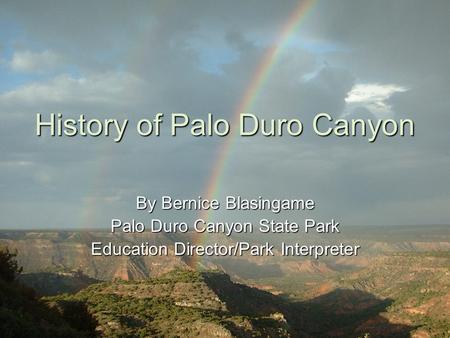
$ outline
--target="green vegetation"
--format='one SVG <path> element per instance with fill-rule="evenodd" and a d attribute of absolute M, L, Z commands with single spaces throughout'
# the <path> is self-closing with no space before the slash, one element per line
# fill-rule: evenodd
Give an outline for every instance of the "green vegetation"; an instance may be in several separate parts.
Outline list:
<path fill-rule="evenodd" d="M 450 330 L 450 321 L 448 305 L 450 294 L 450 279 L 448 278 L 450 265 L 450 252 L 436 251 L 434 252 L 406 252 L 396 253 L 373 260 L 369 267 L 357 272 L 347 275 L 341 275 L 336 284 L 341 287 L 367 291 L 381 299 L 389 300 L 389 304 L 386 308 L 383 315 L 387 320 L 393 319 L 408 323 L 414 328 L 425 331 L 433 337 L 447 337 Z"/>
<path fill-rule="evenodd" d="M 15 254 L 6 249 L 0 249 L 0 328 L 1 336 L 6 338 L 11 337 L 88 337 L 95 336 L 95 324 L 83 304 L 78 304 L 75 308 L 72 304 L 68 311 L 61 312 L 59 309 L 50 307 L 37 299 L 33 290 L 20 284 L 17 280 L 21 270 L 15 259 Z M 78 325 L 70 325 L 76 321 L 64 316 L 68 314 L 72 317 L 78 317 L 79 321 Z"/>
<path fill-rule="evenodd" d="M 256 291 L 256 296 L 250 293 L 251 288 L 242 289 L 239 285 L 232 283 L 226 275 L 216 272 L 201 272 L 176 270 L 158 278 L 153 278 L 143 281 L 115 281 L 111 283 L 95 284 L 74 295 L 64 295 L 44 298 L 47 303 L 78 302 L 85 303 L 98 322 L 102 335 L 109 337 L 174 337 L 178 336 L 187 337 L 196 336 L 205 337 L 220 336 L 229 337 L 266 336 L 279 337 L 288 336 L 288 329 L 284 321 L 268 312 L 258 312 L 250 309 L 249 303 L 258 302 L 258 294 L 262 291 Z M 221 287 L 227 290 L 231 287 L 239 298 L 233 302 L 240 302 L 247 311 L 242 312 L 238 311 L 239 305 L 231 303 L 231 310 L 218 298 L 216 293 L 211 290 L 217 287 Z"/>
<path fill-rule="evenodd" d="M 21 274 L 19 278 L 20 282 L 34 289 L 39 296 L 50 296 L 65 293 L 75 293 L 83 289 L 92 284 L 100 282 L 97 280 L 86 276 L 82 271 L 78 270 L 79 271 L 52 272 L 45 272 Z"/>
<path fill-rule="evenodd" d="M 8 248 L 0 248 L 0 278 L 7 282 L 11 282 L 15 281 L 18 276 L 22 271 L 22 269 L 18 264 L 15 258 L 17 256 L 17 252 L 11 253 Z"/>
<path fill-rule="evenodd" d="M 15 243 L 21 254 L 20 260 L 31 273 L 23 274 L 15 259 L 15 252 L 0 249 L 0 335 L 7 337 L 35 336 L 50 337 L 78 337 L 99 335 L 109 337 L 192 337 L 300 337 L 304 335 L 318 337 L 348 336 L 359 337 L 409 337 L 416 331 L 418 336 L 447 337 L 450 330 L 449 305 L 450 299 L 450 252 L 446 251 L 444 229 L 439 228 L 435 236 L 436 242 L 428 240 L 419 228 L 411 231 L 411 243 L 399 242 L 408 232 L 407 228 L 397 230 L 390 236 L 388 229 L 380 228 L 359 237 L 373 244 L 369 253 L 355 264 L 348 260 L 338 263 L 330 258 L 313 264 L 305 260 L 286 260 L 278 258 L 265 262 L 244 258 L 237 260 L 214 260 L 215 264 L 240 280 L 261 289 L 232 282 L 227 274 L 216 271 L 192 271 L 182 262 L 169 258 L 165 261 L 123 260 L 89 260 L 85 254 L 73 255 L 75 244 L 90 240 L 92 233 L 58 232 L 9 233 L 5 235 L 8 239 L 20 237 Z M 56 261 L 51 257 L 34 254 L 42 241 L 55 247 Z M 38 299 L 30 288 L 24 287 L 21 282 L 33 287 L 41 295 L 58 295 Z M 119 279 L 111 281 L 115 276 L 145 280 L 124 281 Z M 110 281 L 99 283 L 83 273 Z M 377 243 L 372 237 L 373 232 L 381 240 Z M 158 277 L 146 278 L 150 274 Z M 271 290 L 273 294 L 261 290 Z"/>

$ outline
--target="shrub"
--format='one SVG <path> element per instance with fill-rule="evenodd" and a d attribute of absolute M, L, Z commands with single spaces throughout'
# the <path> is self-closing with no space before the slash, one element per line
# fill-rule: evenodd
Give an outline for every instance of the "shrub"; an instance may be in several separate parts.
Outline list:
<path fill-rule="evenodd" d="M 11 282 L 17 279 L 18 275 L 22 272 L 22 267 L 19 266 L 15 258 L 17 256 L 17 252 L 12 252 L 7 248 L 0 248 L 0 278 L 7 282 Z"/>

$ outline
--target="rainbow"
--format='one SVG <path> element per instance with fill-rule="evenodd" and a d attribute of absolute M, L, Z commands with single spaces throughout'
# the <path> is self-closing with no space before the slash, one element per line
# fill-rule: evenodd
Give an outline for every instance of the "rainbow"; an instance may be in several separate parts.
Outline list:
<path fill-rule="evenodd" d="M 233 113 L 232 126 L 239 125 L 240 115 L 243 112 L 249 111 L 258 97 L 261 89 L 269 78 L 274 65 L 276 64 L 280 55 L 287 45 L 290 39 L 297 30 L 312 7 L 316 0 L 301 0 L 288 19 L 281 30 L 276 43 L 268 48 L 258 65 L 245 92 Z M 230 137 L 224 138 L 224 142 L 220 146 L 217 157 L 203 195 L 206 199 L 212 199 L 219 194 L 221 183 L 233 145 L 237 141 L 236 133 Z M 202 242 L 204 236 L 199 233 L 195 233 L 193 242 L 197 244 Z M 200 217 L 207 221 L 211 216 L 209 211 L 202 211 Z M 196 267 L 199 262 L 198 257 L 194 257 L 190 262 L 191 266 Z"/>

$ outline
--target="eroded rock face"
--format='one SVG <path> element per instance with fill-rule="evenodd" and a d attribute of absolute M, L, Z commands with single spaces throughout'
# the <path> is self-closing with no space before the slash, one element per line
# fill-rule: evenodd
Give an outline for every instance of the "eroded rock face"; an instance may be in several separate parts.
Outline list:
<path fill-rule="evenodd" d="M 180 240 L 189 240 L 188 234 L 183 234 L 178 237 L 174 234 L 156 233 L 149 232 L 130 234 L 93 230 L 85 231 L 12 231 L 2 230 L 0 234 L 0 244 L 19 250 L 18 260 L 26 273 L 35 272 L 62 272 L 80 270 L 89 277 L 101 280 L 111 280 L 115 278 L 127 280 L 143 279 L 152 276 L 159 276 L 176 268 L 189 269 L 189 261 L 173 255 L 173 242 Z M 343 269 L 350 267 L 361 268 L 371 265 L 373 257 L 405 251 L 449 251 L 450 241 L 441 228 L 434 237 L 414 234 L 405 235 L 403 230 L 398 233 L 386 233 L 384 229 L 378 230 L 364 229 L 364 231 L 349 230 L 346 234 L 349 240 L 364 247 L 362 255 L 357 257 L 336 257 L 333 262 L 304 259 L 295 260 L 276 257 L 257 257 L 247 256 L 236 258 L 217 259 L 217 258 L 203 259 L 202 263 L 205 268 L 220 268 L 231 275 L 245 279 L 254 279 L 299 273 L 325 276 L 329 277 Z M 156 245 L 167 245 L 169 249 L 168 256 L 107 257 L 91 255 L 91 245 L 94 241 L 128 244 L 139 244 L 145 242 Z M 209 240 L 230 244 L 233 240 L 227 236 L 209 236 Z M 312 234 L 309 240 L 313 242 L 321 240 Z M 327 236 L 327 240 L 333 241 L 333 237 Z"/>
<path fill-rule="evenodd" d="M 211 330 L 218 325 L 217 334 L 222 335 L 252 332 L 262 322 L 268 321 L 276 324 L 275 336 L 291 334 L 292 329 L 309 332 L 313 336 L 328 336 L 343 337 L 353 334 L 358 337 L 369 331 L 381 336 L 408 334 L 419 337 L 433 336 L 437 333 L 448 334 L 450 299 L 450 279 L 448 247 L 448 238 L 440 235 L 437 241 L 423 242 L 390 237 L 385 240 L 359 238 L 366 243 L 369 253 L 354 260 L 339 258 L 333 261 L 293 260 L 273 259 L 266 257 L 241 257 L 237 259 L 224 259 L 202 260 L 203 268 L 218 268 L 228 273 L 232 271 L 233 279 L 255 286 L 261 290 L 232 282 L 228 277 L 212 275 L 205 279 L 178 279 L 168 276 L 158 281 L 146 284 L 145 280 L 176 270 L 196 274 L 185 261 L 172 255 L 159 257 L 91 257 L 89 244 L 94 240 L 136 242 L 149 241 L 155 244 L 171 244 L 177 239 L 160 234 L 130 235 L 124 237 L 98 231 L 46 231 L 36 232 L 0 231 L 0 245 L 6 245 L 19 251 L 19 263 L 24 266 L 26 272 L 50 271 L 53 275 L 45 277 L 45 283 L 38 279 L 38 286 L 53 284 L 50 295 L 64 292 L 75 292 L 94 282 L 90 278 L 114 281 L 108 285 L 104 283 L 98 291 L 103 295 L 118 297 L 109 299 L 120 305 L 128 298 L 143 304 L 141 309 L 127 317 L 110 318 L 111 325 L 104 323 L 100 328 L 105 331 L 127 328 L 128 323 L 138 326 L 147 321 L 139 317 L 139 311 L 145 311 L 147 305 L 153 307 L 163 306 L 167 310 L 182 313 L 183 321 L 193 313 L 192 320 L 186 320 L 183 325 L 186 330 L 200 335 L 205 323 L 211 324 Z M 225 313 L 219 324 L 210 318 L 194 317 L 199 310 L 210 314 Z M 289 305 L 280 306 L 279 299 L 285 299 L 287 293 L 291 299 Z M 275 278 L 278 282 L 282 278 L 286 285 L 271 285 Z M 306 275 L 318 277 L 317 279 L 301 280 Z M 84 276 L 69 275 L 74 271 L 80 271 Z M 147 301 L 158 298 L 164 305 Z M 285 323 L 277 314 L 274 318 L 274 313 L 282 313 Z M 283 292 L 283 297 L 276 297 Z M 182 336 L 184 331 L 177 332 Z"/>
<path fill-rule="evenodd" d="M 133 243 L 140 243 L 147 241 L 155 243 L 171 245 L 174 241 L 161 234 L 119 235 L 101 231 L 50 231 L 32 232 L 11 231 L 0 233 L 0 245 L 7 246 L 13 250 L 18 249 L 18 261 L 26 273 L 41 272 L 63 272 L 79 270 L 88 276 L 100 280 L 111 280 L 117 278 L 127 280 L 143 279 L 152 276 L 158 276 L 176 268 L 189 269 L 188 265 L 181 259 L 172 255 L 155 257 L 147 256 L 120 256 L 108 257 L 91 255 L 91 245 L 93 241 Z"/>
<path fill-rule="evenodd" d="M 370 266 L 341 275 L 333 281 L 328 280 L 318 284 L 309 291 L 310 297 L 305 302 L 309 307 L 321 312 L 325 318 L 330 317 L 337 321 L 336 325 L 331 325 L 327 331 L 327 336 L 334 337 L 346 337 L 350 332 L 357 336 L 361 336 L 365 333 L 378 337 L 423 337 L 446 336 L 450 329 L 450 253 L 445 252 L 419 252 L 401 253 L 372 257 Z M 353 316 L 354 321 L 353 327 L 348 325 L 345 332 L 345 321 L 339 325 L 339 318 L 345 319 Z"/>
<path fill-rule="evenodd" d="M 219 337 L 293 337 L 293 332 L 284 313 L 283 303 L 275 297 L 265 292 L 232 282 L 228 276 L 219 272 L 201 272 L 176 270 L 161 277 L 129 282 L 118 280 L 112 282 L 93 285 L 74 295 L 51 298 L 47 301 L 55 303 L 77 301 L 86 303 L 90 312 L 98 322 L 97 331 L 106 336 L 140 336 Z"/>

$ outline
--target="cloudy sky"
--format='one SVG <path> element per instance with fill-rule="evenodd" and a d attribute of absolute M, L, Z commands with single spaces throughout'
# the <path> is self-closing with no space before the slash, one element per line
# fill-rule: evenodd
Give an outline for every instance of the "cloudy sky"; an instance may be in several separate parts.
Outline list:
<path fill-rule="evenodd" d="M 182 198 L 195 197 L 204 193 L 223 138 L 195 138 L 184 135 L 177 137 L 141 138 L 130 133 L 119 145 L 107 138 L 39 138 L 35 136 L 35 113 L 61 112 L 68 116 L 128 118 L 133 121 L 162 112 L 184 112 L 201 117 L 212 111 L 217 117 L 231 118 L 264 54 L 279 43 L 279 34 L 298 1 L 118 1 L 36 2 L 3 0 L 0 5 L 0 210 L 2 228 L 107 227 L 111 217 L 140 217 L 133 209 L 136 193 L 156 197 L 167 193 Z M 228 157 L 217 198 L 229 193 L 248 196 L 316 198 L 318 217 L 336 217 L 345 224 L 449 224 L 450 220 L 450 66 L 450 1 L 325 1 L 317 0 L 282 50 L 251 110 L 266 118 L 296 117 L 306 121 L 319 112 L 327 112 L 335 116 L 374 118 L 386 117 L 415 119 L 416 132 L 415 138 L 383 138 L 370 145 L 365 138 L 319 138 L 306 133 L 299 138 L 253 138 L 237 139 Z M 196 215 L 165 215 L 169 219 Z M 227 214 L 215 215 L 226 220 Z"/>

